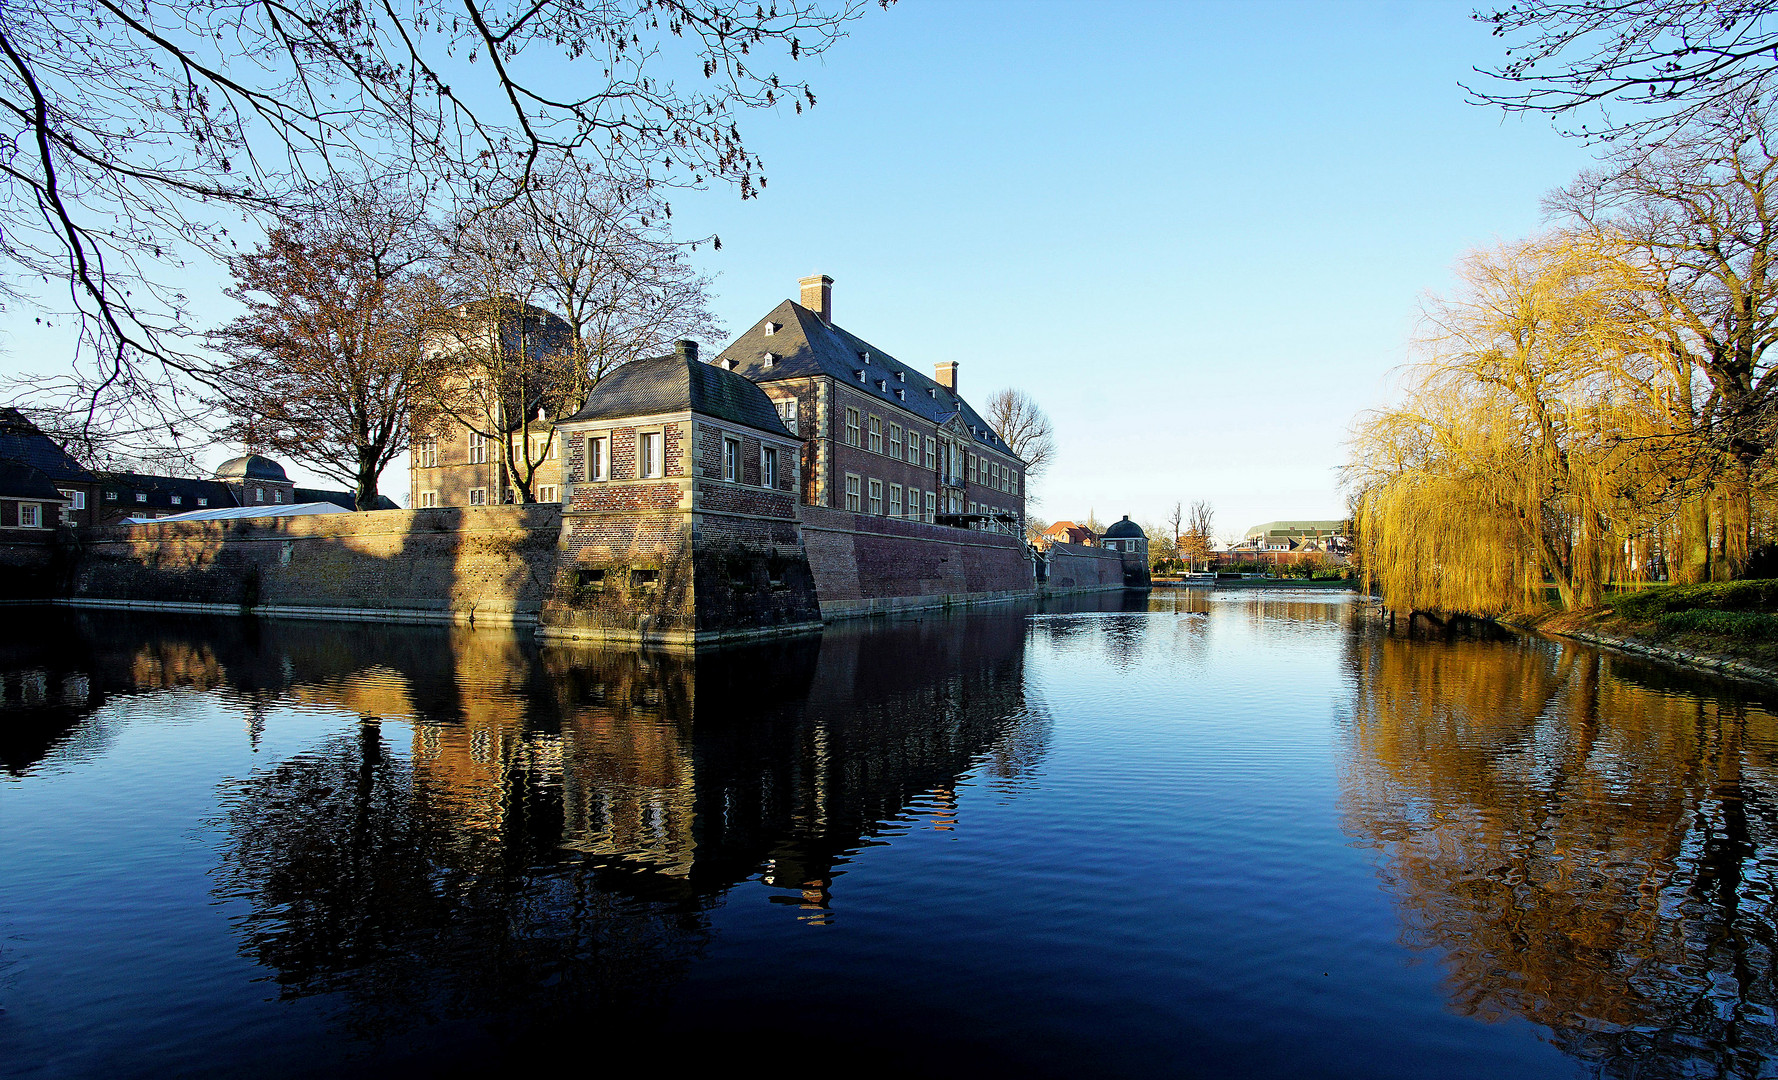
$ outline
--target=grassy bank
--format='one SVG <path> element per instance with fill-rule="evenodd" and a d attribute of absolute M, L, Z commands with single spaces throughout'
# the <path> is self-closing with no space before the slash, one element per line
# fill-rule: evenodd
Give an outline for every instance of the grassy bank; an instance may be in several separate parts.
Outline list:
<path fill-rule="evenodd" d="M 1616 596 L 1596 609 L 1555 613 L 1513 622 L 1550 633 L 1596 635 L 1710 657 L 1730 658 L 1778 672 L 1778 578 L 1683 586 L 1653 586 Z"/>

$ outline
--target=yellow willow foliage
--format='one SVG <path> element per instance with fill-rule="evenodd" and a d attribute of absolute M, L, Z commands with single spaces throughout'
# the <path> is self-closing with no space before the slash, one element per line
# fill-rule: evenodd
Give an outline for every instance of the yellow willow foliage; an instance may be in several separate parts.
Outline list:
<path fill-rule="evenodd" d="M 1596 603 L 1604 583 L 1639 576 L 1674 516 L 1689 471 L 1700 467 L 1689 366 L 1663 349 L 1639 302 L 1647 284 L 1625 273 L 1626 262 L 1571 234 L 1554 235 L 1471 254 L 1461 266 L 1461 287 L 1453 298 L 1429 301 L 1420 360 L 1409 370 L 1402 404 L 1367 416 L 1356 428 L 1347 479 L 1357 490 L 1360 555 L 1367 575 L 1394 610 L 1428 610 L 1489 616 L 1535 607 L 1552 587 L 1564 606 Z"/>

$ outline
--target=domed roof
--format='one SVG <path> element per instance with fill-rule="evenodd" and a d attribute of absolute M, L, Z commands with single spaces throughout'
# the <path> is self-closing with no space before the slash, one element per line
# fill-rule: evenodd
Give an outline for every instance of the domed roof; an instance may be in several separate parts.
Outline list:
<path fill-rule="evenodd" d="M 1146 535 L 1143 530 L 1126 515 L 1121 521 L 1114 523 L 1101 535 L 1106 539 L 1141 538 L 1146 539 Z"/>
<path fill-rule="evenodd" d="M 688 411 L 726 420 L 786 438 L 793 438 L 783 424 L 772 401 L 759 386 L 740 374 L 698 360 L 695 342 L 681 342 L 676 354 L 627 362 L 606 375 L 589 395 L 584 408 L 561 423 L 604 420 Z"/>
<path fill-rule="evenodd" d="M 236 481 L 246 479 L 289 482 L 288 477 L 283 467 L 273 460 L 257 454 L 249 454 L 225 461 L 214 473 L 213 479 L 221 481 Z"/>

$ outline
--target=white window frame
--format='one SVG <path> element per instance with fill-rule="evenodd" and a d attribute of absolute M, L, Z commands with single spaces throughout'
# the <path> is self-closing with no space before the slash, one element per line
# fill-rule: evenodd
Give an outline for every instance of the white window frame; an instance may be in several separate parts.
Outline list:
<path fill-rule="evenodd" d="M 433 468 L 437 467 L 438 458 L 437 439 L 432 437 L 421 439 L 418 449 L 418 456 L 417 466 L 423 468 Z"/>
<path fill-rule="evenodd" d="M 844 436 L 846 445 L 854 447 L 862 446 L 861 419 L 859 408 L 847 406 L 845 410 L 845 423 Z"/>
<path fill-rule="evenodd" d="M 931 436 L 925 436 L 925 469 L 936 470 L 937 446 L 936 438 Z"/>
<path fill-rule="evenodd" d="M 881 418 L 873 414 L 868 416 L 868 450 L 873 453 L 880 454 L 884 453 L 883 440 L 883 422 Z"/>
<path fill-rule="evenodd" d="M 903 429 L 901 425 L 892 422 L 889 426 L 889 455 L 892 460 L 903 460 Z"/>
<path fill-rule="evenodd" d="M 586 463 L 587 479 L 592 482 L 603 482 L 609 479 L 610 466 L 609 447 L 609 436 L 602 434 L 590 436 L 587 440 Z"/>
<path fill-rule="evenodd" d="M 27 502 L 18 502 L 17 507 L 17 520 L 19 528 L 41 528 L 43 519 L 41 503 Z M 26 520 L 28 512 L 30 520 Z"/>
<path fill-rule="evenodd" d="M 537 497 L 537 501 L 541 503 L 555 503 L 560 501 L 558 489 L 557 485 L 539 485 Z"/>
<path fill-rule="evenodd" d="M 657 430 L 637 433 L 637 467 L 639 479 L 661 478 L 662 474 L 662 432 Z"/>
<path fill-rule="evenodd" d="M 775 489 L 777 485 L 779 457 L 777 447 L 761 446 L 760 475 L 760 486 L 770 489 Z"/>
<path fill-rule="evenodd" d="M 488 505 L 487 500 L 488 489 L 484 487 L 471 488 L 468 493 L 469 505 L 474 506 L 484 506 Z"/>
<path fill-rule="evenodd" d="M 438 493 L 434 490 L 424 491 L 419 493 L 419 508 L 436 508 L 438 505 L 437 499 Z"/>
<path fill-rule="evenodd" d="M 469 430 L 467 442 L 467 464 L 487 464 L 487 440 L 485 436 L 475 430 Z"/>
<path fill-rule="evenodd" d="M 57 489 L 61 494 L 72 500 L 71 510 L 84 510 L 86 506 L 86 491 L 75 489 Z"/>
<path fill-rule="evenodd" d="M 868 481 L 868 497 L 869 513 L 875 516 L 883 516 L 883 480 L 873 478 Z"/>
<path fill-rule="evenodd" d="M 741 479 L 741 441 L 738 437 L 724 436 L 722 440 L 723 455 L 722 478 L 725 482 L 739 483 Z"/>
<path fill-rule="evenodd" d="M 924 493 L 925 501 L 925 511 L 924 520 L 929 523 L 935 522 L 936 514 L 936 503 L 937 493 L 932 491 L 928 491 Z"/>
<path fill-rule="evenodd" d="M 921 515 L 920 506 L 921 493 L 919 488 L 909 486 L 906 491 L 905 512 L 904 517 L 915 520 L 919 520 Z"/>
<path fill-rule="evenodd" d="M 797 433 L 798 412 L 796 399 L 792 398 L 778 403 L 778 410 L 781 420 L 788 431 L 793 434 Z"/>
<path fill-rule="evenodd" d="M 888 516 L 898 518 L 903 516 L 903 485 L 891 483 L 889 487 Z"/>
<path fill-rule="evenodd" d="M 846 473 L 844 479 L 844 494 L 845 508 L 847 512 L 858 513 L 862 511 L 862 477 L 858 474 Z"/>

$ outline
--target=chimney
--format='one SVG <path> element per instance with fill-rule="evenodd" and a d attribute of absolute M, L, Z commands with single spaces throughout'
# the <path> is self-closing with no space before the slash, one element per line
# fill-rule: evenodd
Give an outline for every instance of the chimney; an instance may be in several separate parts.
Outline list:
<path fill-rule="evenodd" d="M 957 384 L 958 362 L 940 362 L 935 365 L 935 380 L 953 394 L 957 394 Z"/>
<path fill-rule="evenodd" d="M 699 346 L 697 342 L 689 339 L 683 339 L 675 341 L 675 351 L 678 358 L 683 361 L 696 363 L 699 356 Z"/>
<path fill-rule="evenodd" d="M 832 292 L 833 278 L 823 274 L 800 279 L 801 295 L 801 304 L 818 315 L 825 324 L 832 325 Z"/>

